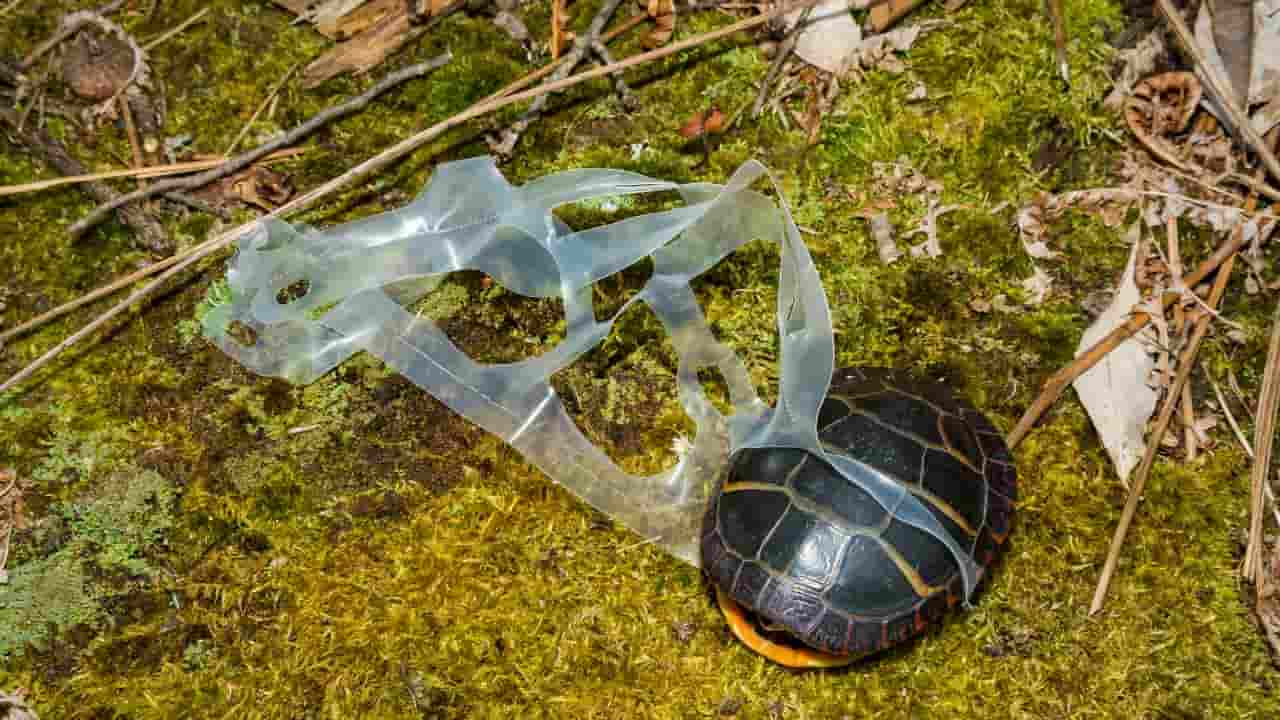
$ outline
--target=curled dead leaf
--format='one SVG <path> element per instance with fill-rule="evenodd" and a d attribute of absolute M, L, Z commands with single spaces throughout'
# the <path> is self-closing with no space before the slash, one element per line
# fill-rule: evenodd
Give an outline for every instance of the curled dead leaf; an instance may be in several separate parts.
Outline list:
<path fill-rule="evenodd" d="M 1136 116 L 1129 121 L 1142 120 L 1153 134 L 1161 135 L 1179 133 L 1186 130 L 1202 96 L 1201 84 L 1194 74 L 1187 72 L 1167 72 L 1144 79 L 1134 88 L 1133 99 L 1147 103 L 1145 117 Z M 1144 109 L 1136 106 L 1126 107 L 1126 118 L 1130 119 L 1132 112 Z"/>
<path fill-rule="evenodd" d="M 1188 170 L 1187 164 L 1178 157 L 1168 136 L 1184 132 L 1200 103 L 1202 95 L 1201 83 L 1192 72 L 1167 72 L 1144 79 L 1135 86 L 1133 93 L 1125 102 L 1123 112 L 1126 123 L 1135 137 L 1155 155 L 1170 164 Z"/>
<path fill-rule="evenodd" d="M 133 69 L 134 61 L 131 49 L 117 37 L 91 29 L 79 33 L 70 44 L 63 65 L 63 79 L 72 91 L 81 98 L 97 102 L 109 99 L 128 81 Z"/>

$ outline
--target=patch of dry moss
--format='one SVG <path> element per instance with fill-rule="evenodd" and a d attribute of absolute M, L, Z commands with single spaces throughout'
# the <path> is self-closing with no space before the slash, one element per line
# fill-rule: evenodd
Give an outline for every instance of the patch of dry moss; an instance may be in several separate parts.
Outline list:
<path fill-rule="evenodd" d="M 1224 448 L 1191 467 L 1162 462 L 1130 539 L 1106 612 L 1092 619 L 1084 613 L 1123 497 L 1080 407 L 1067 397 L 1018 450 L 1023 490 L 1011 550 L 974 609 L 911 645 L 839 673 L 792 674 L 770 665 L 731 640 L 697 572 L 660 554 L 560 490 L 511 451 L 375 361 L 355 359 L 306 389 L 253 376 L 195 337 L 189 324 L 221 264 L 195 277 L 0 402 L 0 463 L 42 480 L 26 494 L 32 518 L 47 518 L 86 490 L 87 476 L 63 485 L 37 472 L 97 433 L 118 451 L 104 471 L 131 464 L 171 480 L 180 492 L 165 575 L 133 585 L 93 632 L 65 632 L 47 651 L 0 663 L 0 687 L 28 686 L 43 717 L 213 717 L 711 717 L 736 706 L 736 717 L 1269 717 L 1280 713 L 1268 657 L 1246 614 L 1235 570 L 1244 515 L 1245 458 Z M 1104 183 L 1112 120 L 1097 107 L 1106 79 L 1101 36 L 1119 17 L 1113 4 L 1092 0 L 1071 5 L 1073 88 L 1065 93 L 1053 77 L 1050 36 L 1033 0 L 1006 0 L 967 7 L 910 52 L 908 75 L 873 74 L 846 89 L 814 149 L 772 116 L 743 124 L 696 174 L 676 129 L 712 101 L 729 112 L 748 100 L 768 64 L 739 36 L 636 72 L 641 111 L 625 118 L 601 81 L 555 101 L 556 114 L 536 125 L 505 172 L 515 183 L 568 167 L 613 166 L 675 180 L 722 180 L 745 159 L 758 156 L 777 172 L 822 272 L 836 322 L 839 360 L 914 367 L 957 384 L 1007 428 L 1043 379 L 1070 356 L 1086 321 L 1077 301 L 1113 280 L 1125 258 L 1112 233 L 1086 217 L 1055 225 L 1052 242 L 1068 259 L 1049 268 L 1061 292 L 1036 310 L 1012 315 L 974 313 L 969 299 L 1015 293 L 1030 269 L 1000 201 L 1021 204 L 1036 191 Z M 285 70 L 322 50 L 324 42 L 267 3 L 215 2 L 209 19 L 158 49 L 154 65 L 170 87 L 170 133 L 191 133 L 201 151 L 220 151 Z M 298 187 L 312 187 L 416 129 L 448 116 L 525 71 L 521 50 L 480 19 L 455 17 L 391 64 L 427 59 L 449 45 L 455 62 L 316 137 L 305 157 L 286 165 Z M 556 380 L 586 431 L 629 468 L 651 470 L 670 462 L 669 442 L 689 427 L 674 398 L 672 354 L 650 313 L 638 310 L 623 318 L 608 341 Z M 0 201 L 0 233 L 26 241 L 0 244 L 13 322 L 131 268 L 141 257 L 117 225 L 74 245 L 62 230 L 89 206 L 71 189 Z M 864 222 L 831 186 L 859 188 L 870 181 L 872 161 L 902 158 L 945 185 L 942 202 L 971 206 L 942 218 L 943 257 L 880 265 Z M 540 353 L 563 333 L 558 304 L 517 299 L 469 273 L 452 279 L 423 305 L 475 356 L 492 362 Z M 757 384 L 769 395 L 778 344 L 772 322 L 777 253 L 757 244 L 732 257 L 696 284 L 712 327 L 748 360 Z M 377 179 L 307 214 L 307 222 L 329 224 L 394 207 L 418 192 L 436 162 L 484 152 L 476 126 L 452 133 Z M 1235 293 L 1228 309 L 1247 326 L 1248 346 L 1211 345 L 1214 372 L 1233 366 L 1247 387 L 1257 387 L 1266 316 Z M 309 93 L 288 88 L 254 135 L 287 127 L 364 87 L 369 79 L 342 79 Z M 10 373 L 88 319 L 87 309 L 6 350 L 0 371 Z M 1080 161 L 1040 176 L 1029 169 L 1036 148 L 1054 137 L 1072 142 Z M 24 5 L 3 21 L 35 39 L 52 29 L 56 8 Z M 172 25 L 205 4 L 163 2 L 152 21 L 125 19 L 142 36 Z M 0 169 L 7 183 L 45 176 L 45 171 L 5 144 Z M 644 281 L 639 271 L 600 283 L 601 304 L 616 307 Z M 102 132 L 90 164 L 103 168 L 128 155 L 122 132 Z M 890 214 L 900 230 L 914 226 L 925 206 L 908 197 Z M 170 225 L 191 243 L 219 227 L 193 217 Z M 52 563 L 58 552 L 21 540 L 19 563 Z M 708 29 L 722 19 L 681 17 L 681 34 Z M 565 214 L 577 223 L 602 221 L 597 206 Z M 917 79 L 930 88 L 924 105 L 904 101 Z M 545 9 L 530 8 L 535 31 L 546 33 Z"/>

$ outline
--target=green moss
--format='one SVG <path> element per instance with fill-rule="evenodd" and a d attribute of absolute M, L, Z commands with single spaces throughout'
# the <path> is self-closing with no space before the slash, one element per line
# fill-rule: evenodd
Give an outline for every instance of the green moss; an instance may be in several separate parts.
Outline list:
<path fill-rule="evenodd" d="M 162 554 L 160 548 L 173 524 L 173 491 L 169 483 L 155 471 L 124 469 L 108 475 L 98 474 L 91 494 L 77 501 L 54 504 L 51 526 L 39 534 L 59 547 L 45 557 L 34 557 L 15 566 L 0 598 L 0 657 L 22 655 L 28 646 L 43 647 L 53 638 L 75 627 L 99 625 L 105 615 L 104 600 L 120 591 L 121 577 L 126 582 L 146 581 L 156 574 L 155 560 Z M 42 468 L 87 468 L 85 463 L 68 462 L 61 454 L 52 456 Z M 51 476 L 64 481 L 63 474 Z"/>
<path fill-rule="evenodd" d="M 18 565 L 10 572 L 0 609 L 0 656 L 20 655 L 30 646 L 42 647 L 52 637 L 79 625 L 92 623 L 99 619 L 101 611 L 99 601 L 87 588 L 89 580 L 80 561 L 71 554 L 65 552 Z"/>

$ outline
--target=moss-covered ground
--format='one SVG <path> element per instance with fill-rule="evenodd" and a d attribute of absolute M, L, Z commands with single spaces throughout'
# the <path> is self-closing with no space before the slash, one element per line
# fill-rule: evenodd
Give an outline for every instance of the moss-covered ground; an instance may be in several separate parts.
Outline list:
<path fill-rule="evenodd" d="M 1250 620 L 1237 574 L 1246 509 L 1247 461 L 1227 438 L 1195 465 L 1172 459 L 1159 463 L 1103 614 L 1085 613 L 1124 494 L 1075 397 L 1067 395 L 1017 452 L 1022 495 L 1010 550 L 976 607 L 906 647 L 839 672 L 790 673 L 755 656 L 731 639 L 700 576 L 582 505 L 505 447 L 378 363 L 361 356 L 307 388 L 252 376 L 200 338 L 193 319 L 223 269 L 222 257 L 0 400 L 0 462 L 24 478 L 24 527 L 14 534 L 9 583 L 0 587 L 0 689 L 27 688 L 43 718 L 741 717 L 746 718 L 1280 718 L 1276 671 Z M 712 102 L 730 111 L 749 101 L 768 64 L 745 36 L 689 51 L 630 75 L 642 107 L 627 117 L 602 82 L 573 92 L 531 130 L 504 171 L 516 183 L 564 168 L 614 166 L 681 181 L 723 181 L 742 161 L 756 156 L 776 171 L 814 252 L 833 307 L 840 362 L 905 366 L 954 383 L 1007 429 L 1044 379 L 1070 357 L 1087 320 L 1079 301 L 1117 278 L 1127 252 L 1115 231 L 1075 215 L 1053 226 L 1055 293 L 1042 305 L 1012 313 L 975 313 L 971 299 L 1018 298 L 1031 266 L 1012 227 L 1013 212 L 1037 193 L 1108 184 L 1120 126 L 1102 108 L 1110 57 L 1104 38 L 1125 24 L 1114 2 L 1070 0 L 1072 88 L 1055 79 L 1050 34 L 1038 0 L 980 0 L 910 50 L 905 75 L 874 71 L 845 87 L 814 148 L 774 114 L 742 123 L 698 170 L 676 129 Z M 266 2 L 176 0 L 122 20 L 140 38 L 156 35 L 208 4 L 208 18 L 155 50 L 152 65 L 168 90 L 169 135 L 189 134 L 199 151 L 220 152 L 288 68 L 325 50 L 326 41 Z M 454 62 L 312 138 L 305 156 L 282 166 L 296 187 L 309 188 L 412 132 L 460 110 L 530 69 L 521 49 L 483 19 L 455 16 L 390 63 L 394 67 L 452 49 Z M 635 311 L 602 346 L 556 380 L 588 433 L 631 469 L 669 464 L 671 440 L 687 429 L 675 397 L 671 352 L 652 316 Z M 10 325 L 131 270 L 148 258 L 112 223 L 77 243 L 64 230 L 91 207 L 73 188 L 0 199 L 0 281 Z M 943 183 L 942 202 L 969 206 L 941 218 L 941 258 L 904 258 L 885 267 L 849 193 L 869 185 L 875 161 L 901 160 Z M 558 338 L 558 306 L 515 298 L 475 276 L 457 276 L 435 296 L 429 311 L 477 358 L 503 361 L 540 351 Z M 772 308 L 777 254 L 762 246 L 739 252 L 696 286 L 716 331 L 739 350 L 767 392 L 776 355 Z M 321 226 L 395 207 L 419 190 L 438 162 L 485 153 L 478 124 L 459 130 L 303 218 Z M 1233 368 L 1248 392 L 1261 376 L 1267 309 L 1234 287 L 1226 310 L 1248 331 L 1244 347 L 1213 338 L 1207 350 L 1214 373 Z M 291 126 L 372 82 L 347 77 L 305 93 L 291 84 L 250 138 Z M 0 22 L 0 49 L 19 56 L 52 30 L 61 13 L 89 3 L 22 3 Z M 74 127 L 50 115 L 47 127 L 100 170 L 129 157 L 123 130 L 106 126 L 88 143 Z M 8 376 L 84 322 L 102 305 L 80 311 L 3 350 L 0 374 Z M 0 183 L 45 178 L 49 170 L 0 136 Z M 166 224 L 184 247 L 204 239 L 224 224 L 196 214 Z M 600 303 L 615 306 L 643 280 L 630 274 L 600 283 Z M 915 226 L 926 206 L 920 197 L 903 197 L 890 215 L 901 230 Z M 1071 161 L 1042 170 L 1032 160 L 1048 142 L 1067 149 Z M 703 14 L 680 19 L 681 36 L 726 22 Z M 545 35 L 547 10 L 529 6 L 530 25 Z M 1184 237 L 1186 253 L 1204 253 L 1211 238 Z M 917 81 L 929 88 L 929 100 L 907 102 Z"/>

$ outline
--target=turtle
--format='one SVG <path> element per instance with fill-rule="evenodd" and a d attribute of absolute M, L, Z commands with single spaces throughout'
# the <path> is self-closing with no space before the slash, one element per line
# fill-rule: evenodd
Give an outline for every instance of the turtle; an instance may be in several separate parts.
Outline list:
<path fill-rule="evenodd" d="M 787 447 L 749 447 L 736 450 L 718 480 L 703 520 L 699 548 L 704 568 L 732 633 L 752 650 L 792 669 L 843 666 L 903 643 L 936 624 L 966 597 L 960 564 L 944 542 L 893 515 L 816 453 Z M 1008 447 L 993 424 L 968 401 L 957 397 L 948 385 L 887 368 L 853 367 L 836 370 L 818 417 L 819 439 L 826 454 L 838 453 L 852 460 L 854 469 L 890 478 L 918 498 L 976 565 L 979 584 L 987 577 L 1010 532 L 1016 493 L 1016 469 Z"/>

